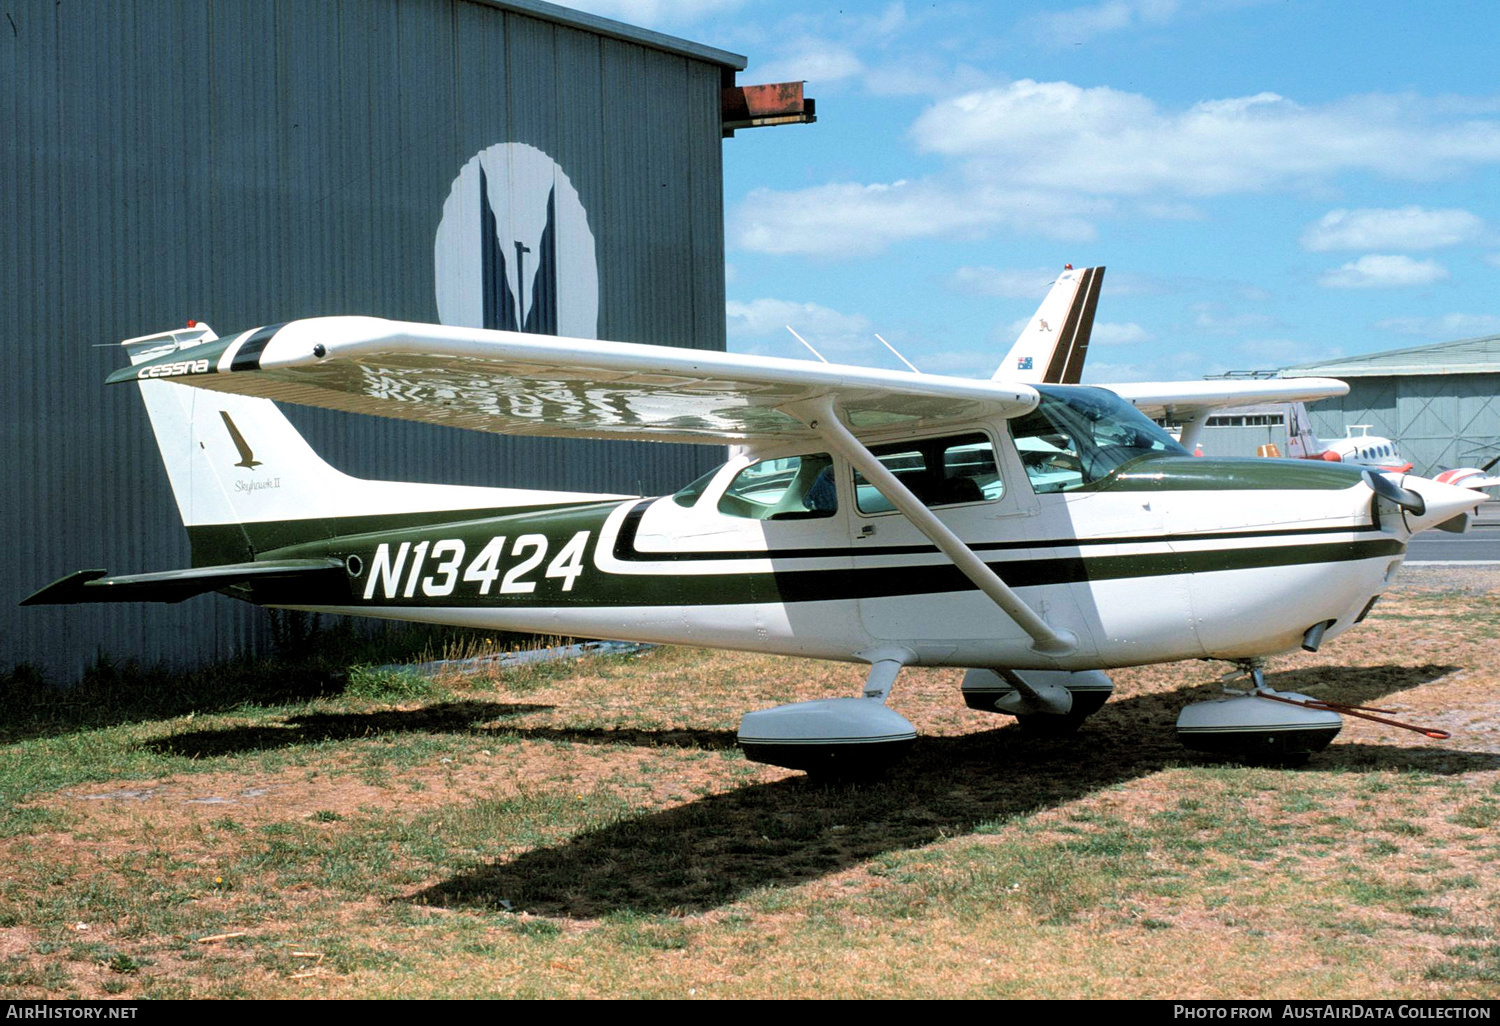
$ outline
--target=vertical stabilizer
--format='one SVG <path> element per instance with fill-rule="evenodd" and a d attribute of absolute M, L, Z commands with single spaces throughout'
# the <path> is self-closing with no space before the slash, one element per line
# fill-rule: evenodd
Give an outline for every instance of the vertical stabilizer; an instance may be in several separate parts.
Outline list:
<path fill-rule="evenodd" d="M 234 559 L 249 559 L 263 546 L 250 539 L 318 534 L 318 522 L 339 518 L 447 511 L 480 511 L 560 505 L 613 498 L 617 496 L 521 489 L 393 482 L 355 478 L 332 467 L 319 456 L 271 400 L 203 389 L 144 377 L 144 369 L 138 383 L 184 525 L 193 528 L 275 524 L 276 531 L 230 530 L 243 550 L 232 554 Z M 194 362 L 194 349 L 219 338 L 205 325 L 124 341 L 133 365 L 174 353 L 185 363 Z M 240 352 L 274 333 L 279 324 L 243 334 Z M 221 530 L 197 535 L 226 536 Z M 194 539 L 195 562 L 200 555 Z"/>
<path fill-rule="evenodd" d="M 1325 451 L 1325 446 L 1317 437 L 1313 430 L 1309 414 L 1305 404 L 1300 401 L 1289 404 L 1287 411 L 1287 456 L 1294 458 L 1315 458 Z"/>
<path fill-rule="evenodd" d="M 994 375 L 992 379 L 1035 383 L 1079 384 L 1092 329 L 1104 267 L 1074 269 L 1069 266 L 1060 275 Z"/>
<path fill-rule="evenodd" d="M 189 526 L 317 517 L 320 496 L 333 496 L 354 481 L 322 460 L 270 400 L 213 392 L 157 380 L 139 380 L 139 386 L 184 525 Z M 194 348 L 219 338 L 211 329 L 201 324 L 188 329 L 124 341 L 133 365 L 175 350 L 186 360 L 192 360 Z"/>

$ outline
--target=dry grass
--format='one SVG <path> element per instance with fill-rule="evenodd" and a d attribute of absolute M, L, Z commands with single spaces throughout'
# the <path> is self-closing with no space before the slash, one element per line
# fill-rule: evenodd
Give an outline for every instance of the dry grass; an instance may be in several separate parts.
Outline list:
<path fill-rule="evenodd" d="M 491 679 L 444 678 L 419 697 L 324 696 L 287 705 L 55 733 L 0 747 L 0 783 L 8 800 L 0 825 L 0 997 L 563 996 L 1494 997 L 1500 989 L 1500 697 L 1492 668 L 1500 595 L 1404 589 L 1384 600 L 1366 625 L 1316 654 L 1276 660 L 1270 682 L 1280 687 L 1396 709 L 1400 718 L 1455 730 L 1446 744 L 1358 720 L 1304 769 L 1246 768 L 1193 757 L 1178 747 L 1171 727 L 1180 705 L 1210 691 L 1217 665 L 1182 664 L 1117 672 L 1117 696 L 1073 739 L 1042 741 L 960 703 L 957 670 L 904 673 L 892 702 L 923 731 L 910 759 L 874 784 L 829 786 L 743 760 L 732 743 L 739 716 L 748 708 L 857 691 L 861 674 L 851 666 L 679 650 L 518 669 Z"/>

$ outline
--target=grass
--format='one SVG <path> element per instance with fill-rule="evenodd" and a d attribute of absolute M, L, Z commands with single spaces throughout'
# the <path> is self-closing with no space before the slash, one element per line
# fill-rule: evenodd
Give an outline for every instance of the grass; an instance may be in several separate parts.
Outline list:
<path fill-rule="evenodd" d="M 100 665 L 75 692 L 59 692 L 21 670 L 4 681 L 10 706 L 0 738 L 0 998 L 469 997 L 1493 997 L 1500 972 L 1494 917 L 1500 906 L 1500 717 L 1486 644 L 1445 624 L 1455 601 L 1468 622 L 1500 622 L 1491 597 L 1395 593 L 1377 607 L 1371 631 L 1272 664 L 1273 685 L 1402 711 L 1398 719 L 1452 723 L 1456 740 L 1438 745 L 1374 724 L 1350 722 L 1337 743 L 1299 770 L 1246 767 L 1194 757 L 1178 747 L 1169 725 L 1181 703 L 1208 695 L 1214 669 L 1194 663 L 1117 672 L 1117 697 L 1073 739 L 1033 740 L 1002 719 L 963 709 L 956 671 L 907 671 L 892 700 L 923 734 L 907 760 L 874 782 L 830 784 L 744 761 L 732 742 L 739 715 L 753 707 L 858 691 L 855 667 L 671 649 L 440 678 L 381 668 L 396 660 L 386 638 L 317 643 L 309 623 L 283 625 L 285 659 L 180 674 Z M 482 655 L 503 640 L 407 636 L 404 650 L 421 661 Z"/>

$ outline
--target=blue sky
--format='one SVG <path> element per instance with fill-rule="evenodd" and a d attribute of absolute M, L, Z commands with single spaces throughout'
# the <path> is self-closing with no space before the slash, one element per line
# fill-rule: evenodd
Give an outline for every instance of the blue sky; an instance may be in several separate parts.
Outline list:
<path fill-rule="evenodd" d="M 569 0 L 571 6 L 747 55 L 741 83 L 803 79 L 818 104 L 818 124 L 743 131 L 724 144 L 729 344 L 733 351 L 805 356 L 781 325 L 789 323 L 833 360 L 900 369 L 873 337 L 879 331 L 924 371 L 989 377 L 1062 264 L 1108 266 L 1085 381 L 1170 380 L 1500 333 L 1500 90 L 1493 73 L 1500 4 L 1225 0 L 1105 0 L 1101 3 L 848 2 L 749 0 Z"/>

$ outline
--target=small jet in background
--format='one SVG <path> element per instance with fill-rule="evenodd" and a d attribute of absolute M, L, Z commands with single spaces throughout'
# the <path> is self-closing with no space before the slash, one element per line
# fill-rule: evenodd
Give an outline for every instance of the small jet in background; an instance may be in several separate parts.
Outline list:
<path fill-rule="evenodd" d="M 1346 437 L 1325 443 L 1319 439 L 1313 429 L 1305 403 L 1295 402 L 1287 404 L 1288 457 L 1346 463 L 1399 474 L 1412 470 L 1412 463 L 1402 457 L 1391 439 L 1369 434 L 1371 425 L 1351 425 L 1346 428 Z"/>

